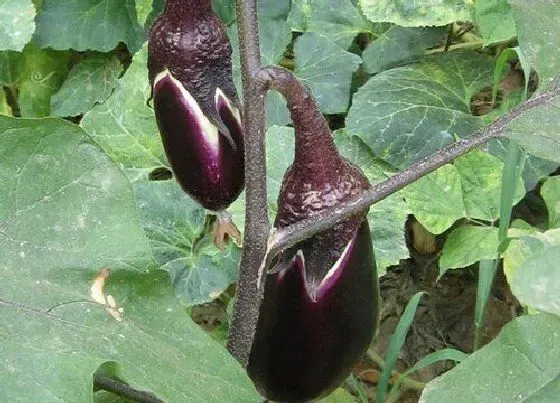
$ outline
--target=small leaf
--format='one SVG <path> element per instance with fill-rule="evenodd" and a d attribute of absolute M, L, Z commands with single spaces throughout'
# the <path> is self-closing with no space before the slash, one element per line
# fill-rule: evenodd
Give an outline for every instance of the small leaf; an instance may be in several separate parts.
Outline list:
<path fill-rule="evenodd" d="M 536 403 L 555 402 L 560 392 L 560 385 L 557 381 L 560 376 L 560 348 L 560 319 L 551 315 L 541 314 L 532 316 L 524 316 L 515 319 L 504 327 L 497 338 L 481 349 L 475 352 L 453 369 L 428 383 L 421 396 L 420 403 L 431 403 L 452 402 L 457 403 L 490 402 L 494 401 Z"/>
<path fill-rule="evenodd" d="M 322 112 L 326 114 L 333 114 L 345 112 L 348 108 L 350 99 L 350 91 L 353 72 L 357 70 L 361 62 L 361 57 L 346 51 L 341 47 L 330 41 L 327 37 L 314 33 L 306 33 L 297 38 L 294 47 L 296 62 L 294 74 L 310 88 L 317 101 Z"/>
<path fill-rule="evenodd" d="M 444 0 L 360 0 L 359 2 L 364 13 L 371 22 L 391 22 L 398 25 L 410 27 L 421 26 L 445 25 L 457 21 L 470 21 L 470 7 L 471 1 L 467 0 L 459 0 L 451 2 Z"/>
<path fill-rule="evenodd" d="M 498 228 L 465 225 L 459 227 L 451 232 L 445 243 L 440 260 L 440 276 L 444 274 L 448 269 L 466 267 L 478 261 L 485 259 L 491 259 L 495 257 L 498 249 Z"/>
<path fill-rule="evenodd" d="M 365 70 L 370 74 L 375 74 L 385 70 L 416 61 L 422 58 L 427 49 L 436 45 L 445 39 L 446 29 L 442 27 L 432 27 L 410 28 L 394 25 L 367 46 L 362 55 Z"/>
<path fill-rule="evenodd" d="M 104 102 L 109 96 L 118 83 L 118 77 L 122 69 L 121 64 L 115 56 L 96 53 L 73 67 L 68 77 L 56 94 L 51 98 L 51 110 L 52 115 L 63 117 L 74 116 L 80 115 L 92 108 L 95 104 Z"/>
<path fill-rule="evenodd" d="M 488 0 L 484 1 L 475 1 L 473 10 L 474 18 L 483 39 L 484 46 L 488 46 L 498 42 L 506 41 L 515 37 L 516 33 L 515 24 L 512 11 L 510 6 L 506 0 Z"/>
<path fill-rule="evenodd" d="M 124 42 L 133 54 L 139 49 L 146 38 L 143 28 L 138 23 L 134 0 L 115 1 L 111 0 L 91 0 L 87 1 L 75 0 L 69 0 L 62 2 L 58 0 L 44 0 L 36 20 L 37 24 L 35 39 L 42 48 L 49 47 L 53 49 L 72 49 L 80 51 L 89 50 L 95 50 L 107 52 L 115 48 L 119 42 Z"/>
<path fill-rule="evenodd" d="M 446 230 L 457 220 L 466 215 L 465 206 L 463 201 L 461 179 L 459 172 L 453 165 L 447 165 L 440 168 L 436 171 L 422 178 L 405 188 L 404 193 L 405 198 L 408 204 L 415 216 L 424 226 L 429 231 L 434 234 L 439 234 Z"/>
<path fill-rule="evenodd" d="M 361 32 L 372 32 L 371 24 L 368 22 L 351 0 L 331 0 L 328 4 L 321 0 L 294 0 L 292 6 L 292 12 L 291 16 L 292 24 L 292 29 L 297 31 L 314 32 L 325 36 L 338 45 L 345 49 L 349 48 L 357 34 Z"/>
<path fill-rule="evenodd" d="M 2 24 L 0 24 L 0 51 L 5 50 L 10 50 L 21 51 L 30 40 L 35 29 L 35 8 L 31 0 L 0 0 L 0 16 L 2 16 Z"/>

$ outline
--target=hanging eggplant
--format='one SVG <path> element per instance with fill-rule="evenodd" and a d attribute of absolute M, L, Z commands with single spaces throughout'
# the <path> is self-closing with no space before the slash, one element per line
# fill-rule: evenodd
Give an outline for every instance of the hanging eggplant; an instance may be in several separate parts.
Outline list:
<path fill-rule="evenodd" d="M 369 226 L 366 218 L 367 210 L 339 222 L 331 229 L 317 234 L 282 253 L 273 267 L 268 268 L 257 328 L 247 369 L 258 390 L 268 399 L 279 402 L 306 402 L 326 395 L 344 381 L 368 347 L 376 330 L 378 311 L 378 282 Z M 278 210 L 274 225 L 279 229 L 312 216 L 321 211 L 357 197 L 371 185 L 360 169 L 340 156 L 333 142 L 331 131 L 316 105 L 315 99 L 287 70 L 269 67 L 267 74 L 271 75 L 273 86 L 286 97 L 295 130 L 295 158 L 284 177 L 278 200 Z"/>
<path fill-rule="evenodd" d="M 240 105 L 232 78 L 231 65 L 231 46 L 224 27 L 212 10 L 211 0 L 167 0 L 164 11 L 150 29 L 148 47 L 148 69 L 156 118 L 166 154 L 175 177 L 185 192 L 207 209 L 217 213 L 223 230 L 231 235 L 238 236 L 225 210 L 239 195 L 244 186 L 244 145 L 240 114 Z"/>

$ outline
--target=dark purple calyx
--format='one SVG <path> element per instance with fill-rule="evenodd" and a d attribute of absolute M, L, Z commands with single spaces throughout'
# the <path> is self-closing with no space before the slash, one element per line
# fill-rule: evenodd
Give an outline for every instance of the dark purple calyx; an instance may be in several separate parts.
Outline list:
<path fill-rule="evenodd" d="M 244 146 L 239 109 L 239 103 L 231 72 L 231 47 L 223 25 L 212 11 L 210 0 L 167 0 L 164 12 L 155 22 L 150 31 L 148 47 L 148 67 L 155 113 L 166 154 L 176 178 L 186 192 L 207 209 L 217 211 L 227 208 L 238 196 L 244 185 Z"/>
<path fill-rule="evenodd" d="M 306 402 L 325 395 L 338 386 L 348 375 L 370 344 L 377 322 L 378 296 L 378 284 L 369 228 L 364 212 L 338 223 L 331 229 L 320 233 L 283 252 L 270 273 L 266 275 L 264 295 L 255 337 L 249 359 L 248 372 L 260 392 L 270 400 L 282 402 Z M 334 146 L 331 133 L 313 98 L 289 72 L 281 69 L 271 69 L 274 87 L 285 95 L 295 128 L 295 161 L 285 174 L 279 198 L 275 227 L 280 228 L 307 218 L 329 207 L 354 199 L 371 186 L 361 170 L 341 157 Z"/>

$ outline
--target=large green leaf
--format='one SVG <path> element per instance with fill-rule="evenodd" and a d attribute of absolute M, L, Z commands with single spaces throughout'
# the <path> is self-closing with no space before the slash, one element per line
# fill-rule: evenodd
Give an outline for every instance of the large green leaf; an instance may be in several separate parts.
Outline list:
<path fill-rule="evenodd" d="M 560 114 L 557 112 L 560 107 L 560 98 L 553 101 L 532 109 L 526 112 L 509 124 L 507 131 L 507 135 L 523 147 L 530 153 L 541 158 L 560 163 L 560 132 L 557 127 L 560 127 Z"/>
<path fill-rule="evenodd" d="M 361 137 L 374 153 L 395 166 L 402 168 L 423 157 L 430 155 L 438 149 L 454 142 L 456 137 L 467 137 L 475 130 L 483 125 L 482 119 L 471 115 L 470 106 L 470 99 L 477 91 L 492 83 L 492 62 L 485 56 L 469 51 L 463 51 L 430 57 L 417 64 L 385 71 L 373 77 L 355 94 L 347 119 L 347 128 L 350 133 Z"/>
<path fill-rule="evenodd" d="M 439 26 L 448 24 L 457 21 L 470 21 L 470 6 L 473 2 L 469 0 L 459 0 L 455 1 L 441 0 L 360 0 L 359 2 L 365 15 L 373 22 L 391 22 L 403 26 L 422 26 L 435 25 Z"/>
<path fill-rule="evenodd" d="M 357 70 L 361 62 L 361 58 L 353 53 L 348 52 L 324 36 L 312 32 L 304 34 L 297 38 L 294 47 L 296 62 L 294 73 L 311 89 L 322 112 L 328 114 L 343 113 L 348 109 L 352 77 L 353 72 Z"/>
<path fill-rule="evenodd" d="M 485 46 L 498 42 L 506 41 L 516 36 L 516 32 L 515 23 L 513 17 L 513 13 L 510 6 L 506 0 L 487 0 L 485 1 L 475 1 L 473 11 L 473 19 L 477 25 Z"/>
<path fill-rule="evenodd" d="M 237 268 L 240 256 L 239 250 L 232 245 L 224 252 L 220 252 L 212 243 L 209 235 L 205 233 L 205 210 L 193 200 L 189 198 L 175 181 L 136 181 L 134 185 L 141 225 L 149 238 L 157 267 L 169 272 L 175 292 L 189 305 L 205 303 L 217 298 L 225 289 L 237 280 Z"/>
<path fill-rule="evenodd" d="M 56 94 L 51 98 L 51 111 L 52 115 L 64 117 L 80 115 L 92 108 L 95 104 L 103 102 L 107 99 L 117 84 L 119 75 L 122 69 L 121 65 L 116 56 L 97 53 L 95 53 L 73 67 L 67 79 Z"/>
<path fill-rule="evenodd" d="M 54 51 L 49 49 L 41 50 L 33 43 L 29 43 L 21 53 L 15 52 L 4 52 L 0 54 L 0 80 L 4 85 L 13 89 L 18 95 L 18 104 L 21 116 L 26 117 L 43 117 L 50 115 L 50 104 L 51 96 L 59 89 L 67 74 L 69 54 L 65 52 Z"/>
<path fill-rule="evenodd" d="M 4 325 L 0 329 L 3 374 L 0 378 L 0 401 L 92 401 L 92 375 L 103 362 L 116 362 L 118 376 L 137 388 L 151 391 L 167 401 L 187 402 L 227 401 L 242 402 L 258 401 L 258 397 L 238 364 L 190 320 L 181 304 L 174 298 L 166 275 L 161 270 L 146 274 L 141 272 L 151 260 L 148 244 L 137 217 L 133 192 L 126 178 L 119 169 L 85 134 L 79 127 L 58 119 L 29 120 L 0 118 L 0 183 L 3 189 L 0 202 L 0 279 L 0 318 Z M 104 306 L 91 300 L 90 289 L 100 267 L 108 267 L 112 274 L 108 277 L 105 290 L 122 310 L 106 310 Z"/>
<path fill-rule="evenodd" d="M 126 73 L 120 80 L 116 89 L 106 102 L 96 106 L 85 115 L 81 122 L 81 126 L 86 130 L 114 161 L 127 168 L 141 169 L 150 171 L 157 167 L 166 166 L 167 162 L 157 127 L 153 110 L 146 103 L 151 93 L 146 64 L 147 60 L 147 46 L 137 53 Z"/>
<path fill-rule="evenodd" d="M 29 41 L 35 29 L 35 8 L 31 0 L 0 0 L 0 19 L 2 22 L 0 25 L 0 50 L 12 50 L 21 51 Z"/>
<path fill-rule="evenodd" d="M 292 13 L 290 18 L 293 30 L 312 32 L 324 35 L 337 44 L 346 49 L 350 46 L 356 35 L 361 32 L 371 32 L 371 25 L 360 12 L 351 0 L 333 0 L 326 4 L 321 0 L 294 0 L 292 3 Z"/>
<path fill-rule="evenodd" d="M 375 74 L 385 70 L 416 61 L 424 56 L 425 50 L 443 41 L 446 33 L 446 29 L 442 27 L 433 27 L 411 28 L 394 25 L 381 35 L 366 48 L 362 55 L 365 70 L 371 74 Z"/>
<path fill-rule="evenodd" d="M 449 235 L 443 248 L 440 260 L 440 275 L 443 275 L 448 269 L 466 267 L 480 260 L 495 258 L 498 248 L 498 228 L 492 227 L 485 227 L 466 225 L 454 229 Z"/>
<path fill-rule="evenodd" d="M 546 203 L 548 211 L 549 219 L 549 228 L 560 228 L 560 176 L 555 176 L 547 179 L 544 183 L 541 189 L 541 194 Z"/>
<path fill-rule="evenodd" d="M 560 392 L 560 319 L 551 315 L 541 314 L 540 315 L 520 317 L 506 325 L 495 340 L 473 354 L 453 369 L 428 383 L 420 399 L 420 403 L 433 403 L 452 402 L 456 403 L 493 402 L 556 403 Z"/>
<path fill-rule="evenodd" d="M 37 18 L 36 42 L 42 47 L 50 47 L 54 49 L 97 50 L 106 52 L 115 48 L 119 42 L 124 42 L 133 53 L 139 49 L 146 38 L 143 28 L 138 23 L 134 0 L 69 0 L 62 2 L 58 0 L 44 0 Z"/>
<path fill-rule="evenodd" d="M 519 44 L 524 55 L 532 66 L 537 72 L 540 78 L 539 87 L 546 87 L 551 80 L 560 73 L 560 54 L 558 51 L 558 39 L 560 36 L 560 6 L 556 0 L 537 1 L 539 2 L 527 0 L 508 0 L 513 10 L 513 14 L 516 22 Z"/>

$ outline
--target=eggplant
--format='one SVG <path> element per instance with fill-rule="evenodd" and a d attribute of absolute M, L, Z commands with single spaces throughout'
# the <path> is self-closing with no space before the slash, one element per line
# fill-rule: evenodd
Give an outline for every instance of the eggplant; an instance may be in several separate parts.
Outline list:
<path fill-rule="evenodd" d="M 224 26 L 213 12 L 211 0 L 167 0 L 163 13 L 159 16 L 150 29 L 148 47 L 148 70 L 156 119 L 166 154 L 175 177 L 185 192 L 205 208 L 215 212 L 223 211 L 238 197 L 244 186 L 244 143 L 241 123 L 240 106 L 232 76 L 231 55 L 232 49 Z"/>
<path fill-rule="evenodd" d="M 325 396 L 343 382 L 369 346 L 377 327 L 379 300 L 378 281 L 370 231 L 366 217 L 367 210 L 335 224 L 333 228 L 317 234 L 282 253 L 272 267 L 266 268 L 263 297 L 260 308 L 257 327 L 246 370 L 260 393 L 268 399 L 278 402 L 306 402 Z M 288 71 L 273 68 L 273 84 L 287 99 L 295 131 L 295 155 L 293 163 L 286 172 L 278 199 L 278 209 L 274 227 L 279 229 L 312 216 L 323 210 L 358 197 L 371 186 L 360 169 L 339 155 L 333 141 L 331 132 L 312 95 Z"/>

